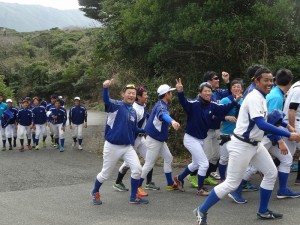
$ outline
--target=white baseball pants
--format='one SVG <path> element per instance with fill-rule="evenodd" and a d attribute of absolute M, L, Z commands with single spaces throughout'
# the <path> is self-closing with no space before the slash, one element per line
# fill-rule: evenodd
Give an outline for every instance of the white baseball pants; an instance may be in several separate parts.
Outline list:
<path fill-rule="evenodd" d="M 83 124 L 75 125 L 77 124 L 72 124 L 73 130 L 73 138 L 82 139 L 83 139 L 83 134 L 82 136 L 83 132 Z"/>
<path fill-rule="evenodd" d="M 14 124 L 9 124 L 6 128 L 6 137 L 9 138 L 17 137 L 17 129 Z"/>
<path fill-rule="evenodd" d="M 225 181 L 214 188 L 216 193 L 219 198 L 223 198 L 224 197 L 231 192 L 237 189 L 243 178 L 245 172 L 247 168 L 250 163 L 265 175 L 261 183 L 261 187 L 267 190 L 273 190 L 276 181 L 277 175 L 277 169 L 273 162 L 272 158 L 266 148 L 260 143 L 256 146 L 249 144 L 232 137 L 232 140 L 228 143 L 229 159 L 227 171 L 227 176 Z"/>
<path fill-rule="evenodd" d="M 25 131 L 26 133 L 27 139 L 31 139 L 31 130 L 30 126 L 25 126 L 19 125 L 19 127 L 20 139 L 24 139 Z"/>
<path fill-rule="evenodd" d="M 42 133 L 43 137 L 46 137 L 47 135 L 46 124 L 35 124 L 36 129 L 35 133 L 36 131 L 36 135 L 35 138 L 38 139 L 39 139 L 40 134 Z"/>
<path fill-rule="evenodd" d="M 219 142 L 220 134 L 220 130 L 209 129 L 207 133 L 207 137 L 204 140 L 204 151 L 210 163 L 216 165 L 219 160 L 220 156 L 220 147 Z"/>
<path fill-rule="evenodd" d="M 157 141 L 149 136 L 147 136 L 146 139 L 147 152 L 146 155 L 145 163 L 142 169 L 142 173 L 141 177 L 145 179 L 150 170 L 153 168 L 157 159 L 158 155 L 162 156 L 164 160 L 164 173 L 171 173 L 172 171 L 172 165 L 173 157 L 166 143 L 166 142 Z"/>
<path fill-rule="evenodd" d="M 146 151 L 147 153 L 146 140 L 144 136 L 141 136 L 143 137 L 138 136 L 135 140 L 134 150 L 135 149 L 145 160 L 146 158 Z M 130 168 L 129 167 L 129 165 L 124 161 L 120 168 L 119 167 L 119 172 L 122 173 L 123 173 L 124 169 Z"/>
<path fill-rule="evenodd" d="M 53 126 L 54 138 L 64 139 L 64 131 L 61 129 L 63 126 L 62 122 L 61 124 L 52 124 Z"/>
<path fill-rule="evenodd" d="M 192 162 L 188 165 L 188 169 L 193 172 L 197 170 L 198 170 L 198 174 L 201 176 L 205 176 L 208 168 L 209 166 L 209 162 L 203 149 L 203 142 L 205 142 L 201 139 L 198 139 L 188 134 L 186 134 L 185 133 L 183 142 L 185 147 L 186 147 L 191 154 L 192 156 Z"/>
<path fill-rule="evenodd" d="M 136 152 L 133 147 L 134 146 L 128 145 L 114 145 L 107 141 L 106 140 L 104 144 L 103 157 L 103 164 L 101 172 L 97 175 L 97 180 L 101 183 L 102 183 L 108 179 L 109 179 L 110 175 L 117 163 L 120 158 L 122 158 L 129 166 L 131 170 L 131 177 L 135 179 L 140 179 L 141 175 L 142 168 L 138 157 Z"/>

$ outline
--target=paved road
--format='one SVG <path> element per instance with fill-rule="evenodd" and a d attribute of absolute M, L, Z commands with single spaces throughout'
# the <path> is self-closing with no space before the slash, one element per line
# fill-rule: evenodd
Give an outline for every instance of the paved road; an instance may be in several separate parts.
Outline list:
<path fill-rule="evenodd" d="M 164 189 L 165 181 L 162 168 L 156 167 L 154 173 L 154 181 L 161 186 L 163 190 L 149 192 L 150 205 L 132 205 L 128 203 L 129 193 L 120 193 L 112 189 L 113 177 L 103 185 L 102 194 L 103 206 L 92 206 L 89 194 L 91 190 L 95 176 L 101 168 L 101 158 L 94 153 L 94 144 L 87 143 L 92 140 L 97 142 L 101 139 L 103 128 L 104 114 L 97 112 L 89 112 L 89 124 L 95 126 L 89 126 L 86 132 L 90 137 L 86 139 L 84 152 L 70 147 L 70 136 L 66 143 L 66 151 L 61 153 L 50 147 L 36 151 L 26 151 L 22 153 L 16 150 L 0 152 L 0 225 L 10 224 L 31 225 L 84 225 L 100 225 L 104 224 L 115 225 L 149 224 L 172 225 L 196 224 L 192 211 L 197 205 L 203 202 L 204 198 L 195 196 L 195 189 L 188 187 L 186 193 L 174 192 L 168 192 Z M 284 219 L 270 222 L 258 221 L 255 215 L 258 203 L 258 192 L 248 193 L 244 195 L 250 202 L 244 205 L 236 205 L 228 197 L 215 206 L 209 214 L 209 224 L 227 225 L 284 224 L 290 225 L 299 223 L 300 217 L 300 199 L 286 200 L 278 200 L 272 197 L 271 209 L 279 211 L 284 213 Z M 254 183 L 258 184 L 260 177 L 254 176 Z M 129 186 L 129 175 L 126 175 L 125 184 Z M 174 168 L 174 174 L 178 173 L 180 169 Z M 300 187 L 292 187 L 299 192 Z M 291 181 L 296 177 L 292 174 Z M 117 170 L 112 174 L 116 175 Z"/>

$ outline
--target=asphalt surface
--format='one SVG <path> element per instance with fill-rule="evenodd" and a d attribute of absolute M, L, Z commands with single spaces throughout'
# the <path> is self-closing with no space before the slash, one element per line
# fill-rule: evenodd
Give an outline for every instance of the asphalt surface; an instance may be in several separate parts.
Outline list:
<path fill-rule="evenodd" d="M 89 111 L 89 127 L 84 131 L 85 137 L 84 150 L 80 151 L 71 147 L 72 138 L 67 129 L 65 153 L 61 153 L 49 146 L 38 151 L 28 150 L 22 153 L 17 150 L 0 152 L 0 224 L 41 225 L 66 225 L 70 224 L 74 225 L 119 224 L 125 225 L 140 224 L 146 225 L 151 224 L 170 225 L 197 224 L 192 212 L 193 209 L 204 201 L 205 197 L 199 197 L 195 195 L 195 190 L 186 183 L 186 192 L 169 192 L 165 190 L 166 181 L 161 167 L 155 167 L 153 179 L 162 189 L 158 191 L 149 191 L 149 205 L 135 205 L 129 204 L 129 192 L 117 192 L 112 187 L 117 171 L 117 167 L 112 175 L 111 179 L 102 185 L 101 192 L 103 205 L 97 206 L 92 205 L 90 194 L 95 177 L 101 168 L 102 162 L 101 156 L 95 154 L 97 148 L 103 140 L 103 124 L 106 117 L 103 113 Z M 300 217 L 300 199 L 277 200 L 274 191 L 269 209 L 283 213 L 285 217 L 281 220 L 269 221 L 261 221 L 256 219 L 256 214 L 259 198 L 258 192 L 245 193 L 244 197 L 248 199 L 248 204 L 238 205 L 234 203 L 227 197 L 210 210 L 208 216 L 208 224 L 228 225 L 285 224 L 290 225 L 299 223 Z M 300 187 L 292 184 L 296 174 L 292 173 L 290 179 L 290 187 L 294 190 L 300 192 Z M 257 174 L 253 179 L 254 184 L 259 185 L 260 178 Z M 124 183 L 129 186 L 130 173 L 125 176 Z M 180 172 L 181 168 L 174 168 L 174 175 Z"/>

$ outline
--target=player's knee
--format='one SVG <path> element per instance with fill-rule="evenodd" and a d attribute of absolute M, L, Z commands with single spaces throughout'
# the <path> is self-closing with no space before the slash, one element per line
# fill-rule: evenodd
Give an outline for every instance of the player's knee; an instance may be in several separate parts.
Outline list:
<path fill-rule="evenodd" d="M 164 159 L 164 163 L 167 164 L 171 164 L 173 160 L 173 156 L 170 154 L 168 154 Z"/>
<path fill-rule="evenodd" d="M 131 175 L 131 177 L 135 179 L 140 179 L 142 171 L 142 169 L 141 165 L 136 165 L 132 167 L 131 172 L 132 170 Z"/>

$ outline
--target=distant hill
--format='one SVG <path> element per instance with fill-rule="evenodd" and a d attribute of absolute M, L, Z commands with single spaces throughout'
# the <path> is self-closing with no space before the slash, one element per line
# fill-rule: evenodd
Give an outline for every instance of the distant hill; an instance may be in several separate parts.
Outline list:
<path fill-rule="evenodd" d="M 45 30 L 56 27 L 62 28 L 71 27 L 94 27 L 99 26 L 99 23 L 84 16 L 80 10 L 61 10 L 53 8 L 40 6 L 36 5 L 24 5 L 13 3 L 6 3 L 0 2 L 0 27 L 4 27 L 14 29 L 20 32 L 28 32 L 41 30 Z"/>

